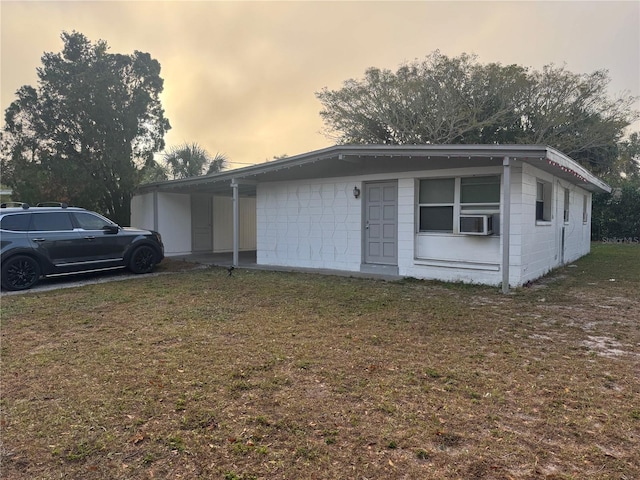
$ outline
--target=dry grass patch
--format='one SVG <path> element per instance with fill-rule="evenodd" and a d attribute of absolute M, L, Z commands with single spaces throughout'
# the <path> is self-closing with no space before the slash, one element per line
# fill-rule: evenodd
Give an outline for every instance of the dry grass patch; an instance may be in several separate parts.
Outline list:
<path fill-rule="evenodd" d="M 216 478 L 228 480 L 353 478 L 464 479 L 640 479 L 637 449 L 640 439 L 640 331 L 640 249 L 631 246 L 595 245 L 593 254 L 530 287 L 505 297 L 492 288 L 411 281 L 392 283 L 350 278 L 241 270 L 228 277 L 225 269 L 206 269 L 57 291 L 2 298 L 2 476 L 14 479 L 81 478 L 85 479 Z"/>

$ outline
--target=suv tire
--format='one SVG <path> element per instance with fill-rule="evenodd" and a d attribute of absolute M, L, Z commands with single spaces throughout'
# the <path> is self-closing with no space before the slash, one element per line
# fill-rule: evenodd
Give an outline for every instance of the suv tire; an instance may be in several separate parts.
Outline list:
<path fill-rule="evenodd" d="M 131 256 L 129 264 L 129 268 L 132 272 L 137 274 L 148 273 L 152 271 L 156 265 L 157 257 L 155 250 L 151 246 L 144 245 L 135 249 Z"/>
<path fill-rule="evenodd" d="M 16 255 L 3 262 L 1 270 L 2 279 L 1 284 L 4 289 L 13 291 L 29 289 L 37 283 L 41 275 L 41 270 L 39 264 L 34 258 L 24 255 Z"/>

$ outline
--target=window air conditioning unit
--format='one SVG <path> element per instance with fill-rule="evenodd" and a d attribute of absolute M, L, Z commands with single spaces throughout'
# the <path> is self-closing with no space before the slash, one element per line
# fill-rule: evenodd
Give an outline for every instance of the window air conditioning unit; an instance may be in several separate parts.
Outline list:
<path fill-rule="evenodd" d="M 493 232 L 493 215 L 460 215 L 459 230 L 461 234 L 474 235 L 491 235 Z"/>

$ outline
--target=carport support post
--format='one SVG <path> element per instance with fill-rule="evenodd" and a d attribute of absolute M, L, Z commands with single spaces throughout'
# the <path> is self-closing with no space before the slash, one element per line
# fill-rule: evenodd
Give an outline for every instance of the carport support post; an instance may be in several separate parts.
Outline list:
<path fill-rule="evenodd" d="M 509 157 L 504 157 L 503 162 L 503 211 L 502 234 L 502 293 L 505 294 L 509 292 L 509 280 L 510 248 L 510 226 L 511 194 L 511 180 L 510 161 Z"/>
<path fill-rule="evenodd" d="M 233 255 L 232 266 L 237 267 L 239 263 L 239 193 L 238 191 L 239 185 L 234 178 L 231 183 L 232 190 L 233 194 Z"/>

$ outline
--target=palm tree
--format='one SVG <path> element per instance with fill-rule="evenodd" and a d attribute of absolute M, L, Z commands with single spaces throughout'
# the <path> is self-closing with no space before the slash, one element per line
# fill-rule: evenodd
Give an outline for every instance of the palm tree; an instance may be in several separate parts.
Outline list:
<path fill-rule="evenodd" d="M 207 151 L 196 143 L 194 142 L 190 144 L 186 143 L 182 145 L 172 148 L 169 152 L 164 155 L 164 160 L 173 179 L 187 178 L 191 177 L 216 173 L 222 170 L 227 159 L 224 154 L 218 153 L 212 158 Z"/>

